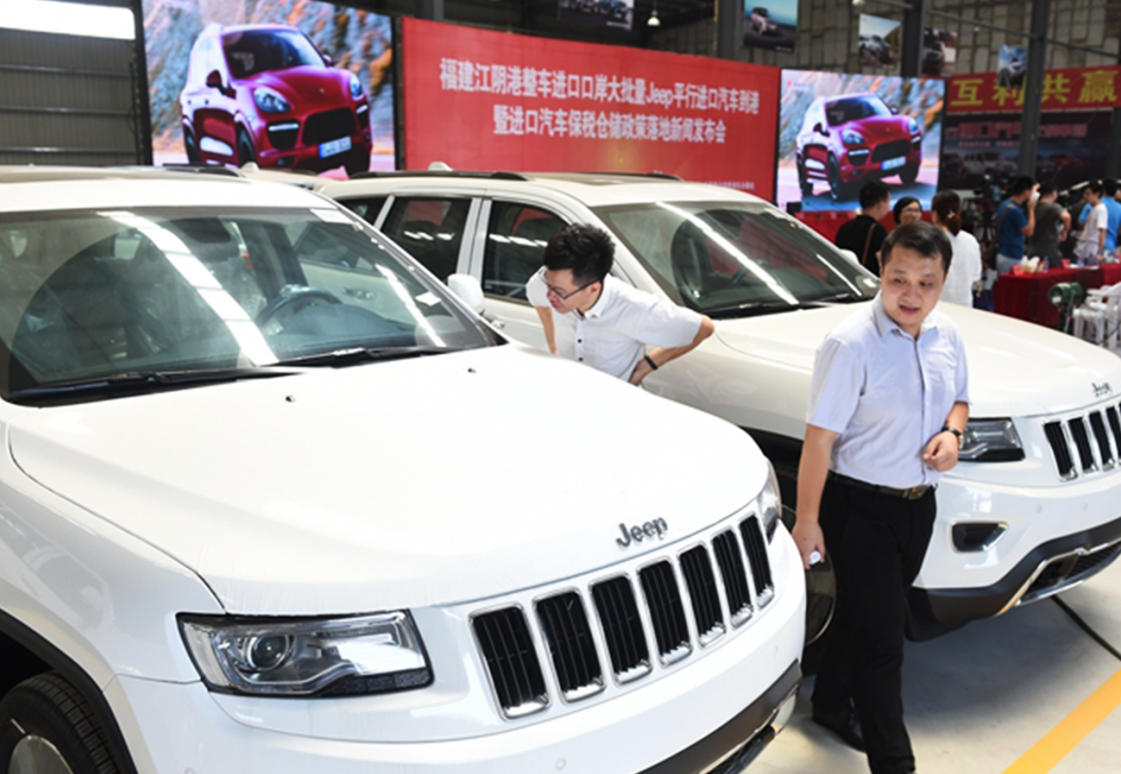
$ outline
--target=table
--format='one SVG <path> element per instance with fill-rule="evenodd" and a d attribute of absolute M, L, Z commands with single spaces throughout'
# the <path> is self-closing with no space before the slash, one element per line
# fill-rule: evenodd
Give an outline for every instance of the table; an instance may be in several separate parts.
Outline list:
<path fill-rule="evenodd" d="M 1062 322 L 1061 310 L 1049 301 L 1049 291 L 1056 283 L 1077 282 L 1087 290 L 1121 282 L 1121 264 L 1108 264 L 1097 268 L 1060 268 L 1028 274 L 1005 274 L 1000 276 L 993 289 L 994 308 L 996 312 L 1057 329 Z"/>

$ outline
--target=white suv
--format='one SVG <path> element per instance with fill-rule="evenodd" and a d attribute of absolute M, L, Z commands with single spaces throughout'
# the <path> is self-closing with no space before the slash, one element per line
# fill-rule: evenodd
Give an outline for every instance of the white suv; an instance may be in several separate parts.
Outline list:
<path fill-rule="evenodd" d="M 787 720 L 800 679 L 805 609 L 803 572 L 793 542 L 780 522 L 777 483 L 757 445 L 730 424 L 507 340 L 448 293 L 431 275 L 348 210 L 296 187 L 166 171 L 0 168 L 0 436 L 0 771 L 65 771 L 75 774 L 218 772 L 606 773 L 740 771 Z"/>
<path fill-rule="evenodd" d="M 433 172 L 385 174 L 323 184 L 319 190 L 363 215 L 444 279 L 454 271 L 478 277 L 485 292 L 485 313 L 514 337 L 543 348 L 544 340 L 537 316 L 524 299 L 524 282 L 540 265 L 545 241 L 562 223 L 585 222 L 601 225 L 614 236 L 617 247 L 615 275 L 637 287 L 705 313 L 717 321 L 716 333 L 694 352 L 644 380 L 648 390 L 708 411 L 750 431 L 778 469 L 788 501 L 792 496 L 814 353 L 826 332 L 876 294 L 879 281 L 802 223 L 760 199 L 724 188 L 651 177 L 605 175 Z M 959 464 L 939 485 L 936 531 L 910 601 L 909 637 L 921 639 L 1066 589 L 1107 566 L 1121 551 L 1121 360 L 1110 353 L 1039 326 L 948 304 L 941 307 L 962 329 L 969 359 L 973 404 Z"/>

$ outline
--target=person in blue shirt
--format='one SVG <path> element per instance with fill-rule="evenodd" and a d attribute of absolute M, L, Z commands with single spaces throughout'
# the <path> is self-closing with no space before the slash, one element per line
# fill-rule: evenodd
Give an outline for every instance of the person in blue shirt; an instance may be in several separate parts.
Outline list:
<path fill-rule="evenodd" d="M 1101 200 L 1105 204 L 1107 211 L 1107 227 L 1105 249 L 1108 254 L 1116 250 L 1118 242 L 1118 231 L 1121 226 L 1121 202 L 1117 201 L 1115 197 L 1119 188 L 1118 181 L 1106 178 L 1103 182 L 1104 195 Z"/>
<path fill-rule="evenodd" d="M 1034 195 L 1039 185 L 1029 176 L 1022 176 L 1015 179 L 1009 187 L 1008 196 L 998 207 L 994 216 L 994 222 L 998 229 L 996 236 L 998 244 L 996 267 L 1000 274 L 1005 274 L 1011 271 L 1013 266 L 1019 264 L 1024 256 L 1025 240 L 1034 233 L 1036 199 Z"/>

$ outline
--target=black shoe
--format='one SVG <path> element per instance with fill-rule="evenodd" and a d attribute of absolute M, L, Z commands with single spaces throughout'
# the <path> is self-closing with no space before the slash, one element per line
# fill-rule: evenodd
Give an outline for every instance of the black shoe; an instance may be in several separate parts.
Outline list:
<path fill-rule="evenodd" d="M 812 720 L 817 724 L 833 732 L 851 747 L 861 752 L 865 751 L 864 739 L 859 721 L 854 710 L 850 706 L 836 711 L 825 711 L 814 707 L 812 714 Z"/>

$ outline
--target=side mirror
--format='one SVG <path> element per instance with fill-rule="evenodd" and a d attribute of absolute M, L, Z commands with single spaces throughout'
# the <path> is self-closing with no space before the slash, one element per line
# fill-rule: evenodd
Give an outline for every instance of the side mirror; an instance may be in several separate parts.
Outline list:
<path fill-rule="evenodd" d="M 839 249 L 839 251 L 844 257 L 848 259 L 853 263 L 859 265 L 859 259 L 856 253 L 850 250 L 846 249 Z"/>
<path fill-rule="evenodd" d="M 814 124 L 813 131 L 816 133 L 826 135 L 828 134 L 820 122 Z"/>
<path fill-rule="evenodd" d="M 328 67 L 332 67 L 336 65 L 332 57 L 324 53 L 325 54 L 321 54 L 321 55 L 325 63 Z"/>
<path fill-rule="evenodd" d="M 207 75 L 205 84 L 209 88 L 213 88 L 223 92 L 225 91 L 225 89 L 220 72 L 217 70 L 213 70 Z"/>
<path fill-rule="evenodd" d="M 448 276 L 447 284 L 450 290 L 471 309 L 477 313 L 482 313 L 484 306 L 484 294 L 478 279 L 471 275 L 459 273 L 454 273 Z"/>

